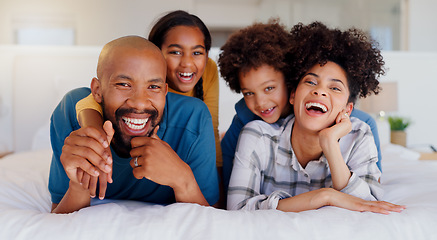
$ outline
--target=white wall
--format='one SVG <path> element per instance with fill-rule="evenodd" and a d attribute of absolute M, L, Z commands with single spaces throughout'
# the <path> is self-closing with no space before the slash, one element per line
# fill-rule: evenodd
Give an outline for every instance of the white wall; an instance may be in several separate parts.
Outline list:
<path fill-rule="evenodd" d="M 13 44 L 15 31 L 18 27 L 29 26 L 70 27 L 76 30 L 76 45 L 93 45 L 100 46 L 117 37 L 130 34 L 147 35 L 153 21 L 163 13 L 171 10 L 180 9 L 186 10 L 199 16 L 207 25 L 211 29 L 234 29 L 246 26 L 256 20 L 263 21 L 271 17 L 280 17 L 283 22 L 290 26 L 300 21 L 305 22 L 316 20 L 325 21 L 333 26 L 348 26 L 353 25 L 366 29 L 380 21 L 389 23 L 386 17 L 403 9 L 390 9 L 387 1 L 371 0 L 359 1 L 355 3 L 339 0 L 324 1 L 312 0 L 170 0 L 157 1 L 153 0 L 130 0 L 129 2 L 113 0 L 59 0 L 0 0 L 0 44 Z M 433 14 L 437 6 L 437 0 L 398 0 L 404 3 L 408 12 L 406 23 L 406 49 L 413 51 L 437 51 L 437 32 L 434 25 L 437 21 L 437 14 Z M 385 14 L 378 11 L 383 11 L 389 14 Z M 393 34 L 398 34 L 396 29 Z"/>
<path fill-rule="evenodd" d="M 433 0 L 409 0 L 409 13 L 408 20 L 409 24 L 408 31 L 408 51 L 437 51 L 437 16 L 436 12 L 437 8 L 437 1 Z"/>
<path fill-rule="evenodd" d="M 387 71 L 386 76 L 382 77 L 381 81 L 396 81 L 398 84 L 398 111 L 394 114 L 410 118 L 413 122 L 407 129 L 407 146 L 416 147 L 432 144 L 437 147 L 437 126 L 436 122 L 437 116 L 437 112 L 434 107 L 437 101 L 437 51 L 433 52 L 383 52 L 383 56 L 386 63 Z"/>
<path fill-rule="evenodd" d="M 47 125 L 53 110 L 66 92 L 76 87 L 89 86 L 91 80 L 96 74 L 97 61 L 100 47 L 46 47 L 14 46 L 0 46 L 0 66 L 1 82 L 0 95 L 4 100 L 0 107 L 7 113 L 0 117 L 0 151 L 8 150 L 19 151 L 29 150 L 32 146 L 35 135 L 41 130 L 46 132 L 40 140 L 40 144 L 48 142 L 49 138 Z"/>

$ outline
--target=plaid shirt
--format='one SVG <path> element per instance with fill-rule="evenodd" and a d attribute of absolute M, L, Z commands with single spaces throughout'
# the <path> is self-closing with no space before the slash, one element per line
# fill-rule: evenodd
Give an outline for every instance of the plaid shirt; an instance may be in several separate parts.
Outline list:
<path fill-rule="evenodd" d="M 295 116 L 292 115 L 274 124 L 269 124 L 263 121 L 253 121 L 247 124 L 241 132 L 237 146 L 232 173 L 229 186 L 227 209 L 245 209 L 249 210 L 262 209 L 276 209 L 279 200 L 317 189 L 332 187 L 330 169 L 326 158 L 323 154 L 318 160 L 310 161 L 304 169 L 300 164 L 293 151 L 290 139 Z M 376 164 L 378 155 L 371 130 L 367 124 L 356 118 L 351 117 L 352 131 L 340 139 L 339 143 L 343 158 L 352 174 L 347 186 L 340 191 L 363 199 L 370 200 L 380 199 L 383 193 L 379 180 L 381 173 Z"/>

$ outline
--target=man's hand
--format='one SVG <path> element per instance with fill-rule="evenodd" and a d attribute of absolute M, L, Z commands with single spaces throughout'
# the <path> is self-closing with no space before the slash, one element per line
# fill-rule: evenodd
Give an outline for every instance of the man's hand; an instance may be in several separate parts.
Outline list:
<path fill-rule="evenodd" d="M 137 137 L 132 139 L 131 143 L 132 149 L 130 153 L 133 158 L 130 163 L 133 168 L 133 174 L 137 179 L 146 178 L 159 184 L 175 187 L 181 182 L 185 175 L 189 175 L 191 171 L 190 167 L 184 162 L 179 157 L 168 144 L 160 139 L 156 134 L 158 128 L 157 126 L 151 136 L 152 137 Z M 139 166 L 136 168 L 134 162 L 136 157 L 138 157 L 137 162 Z"/>
<path fill-rule="evenodd" d="M 189 165 L 182 161 L 173 149 L 156 135 L 158 128 L 156 126 L 151 137 L 136 137 L 131 140 L 132 149 L 130 153 L 132 157 L 130 164 L 133 169 L 133 174 L 137 179 L 146 178 L 161 185 L 166 185 L 172 187 L 175 193 L 176 201 L 181 202 L 185 202 L 198 203 L 204 205 L 208 205 L 208 204 L 200 190 Z M 134 166 L 136 161 L 138 166 Z"/>
<path fill-rule="evenodd" d="M 106 121 L 103 127 L 105 132 L 105 136 L 97 129 L 90 127 L 82 128 L 71 133 L 65 140 L 60 159 L 70 180 L 76 183 L 81 183 L 84 189 L 89 189 L 92 196 L 95 194 L 97 183 L 97 176 L 100 180 L 100 192 L 99 194 L 100 198 L 104 197 L 107 182 L 112 182 L 112 158 L 109 146 L 114 133 L 111 122 Z M 107 139 L 105 141 L 101 139 Z"/>

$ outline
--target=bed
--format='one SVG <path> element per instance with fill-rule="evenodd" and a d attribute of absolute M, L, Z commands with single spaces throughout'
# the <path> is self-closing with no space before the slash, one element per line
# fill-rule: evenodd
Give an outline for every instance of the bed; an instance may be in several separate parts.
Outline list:
<path fill-rule="evenodd" d="M 228 211 L 191 204 L 177 203 L 166 206 L 130 201 L 93 201 L 92 206 L 70 214 L 59 215 L 50 213 L 50 195 L 47 189 L 48 175 L 51 156 L 51 150 L 45 149 L 12 154 L 0 159 L 0 239 L 89 239 L 93 238 L 104 239 L 368 239 L 437 239 L 437 160 L 419 160 L 419 154 L 415 152 L 397 145 L 385 145 L 383 149 L 383 176 L 381 180 L 386 193 L 384 200 L 408 206 L 402 213 L 392 213 L 388 215 L 354 212 L 334 207 L 324 207 L 320 209 L 298 213 L 286 213 L 274 210 L 250 211 Z"/>

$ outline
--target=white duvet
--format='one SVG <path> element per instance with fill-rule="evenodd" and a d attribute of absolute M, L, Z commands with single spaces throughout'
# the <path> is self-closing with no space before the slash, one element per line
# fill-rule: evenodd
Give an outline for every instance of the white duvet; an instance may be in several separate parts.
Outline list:
<path fill-rule="evenodd" d="M 252 211 L 228 211 L 191 204 L 175 204 L 164 206 L 131 201 L 106 201 L 71 214 L 59 215 L 49 213 L 51 206 L 50 195 L 47 189 L 48 173 L 52 153 L 48 150 L 12 154 L 0 160 L 0 239 L 167 239 L 337 239 L 415 239 L 437 239 L 437 160 L 418 160 L 418 154 L 398 146 L 390 145 L 383 148 L 383 174 L 382 181 L 385 192 L 384 200 L 408 206 L 402 213 L 392 213 L 388 215 L 354 212 L 334 207 L 326 207 L 316 210 L 297 213 L 286 213 L 274 210 Z"/>

